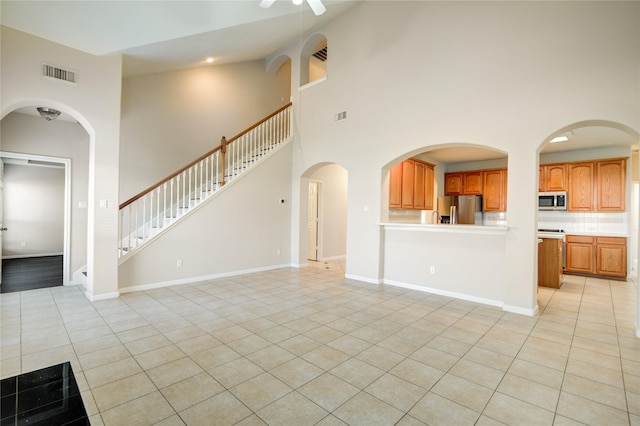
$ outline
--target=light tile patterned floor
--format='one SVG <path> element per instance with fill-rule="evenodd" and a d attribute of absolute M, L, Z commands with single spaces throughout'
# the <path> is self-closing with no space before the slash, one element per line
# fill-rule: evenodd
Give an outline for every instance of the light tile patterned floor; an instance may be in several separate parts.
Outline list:
<path fill-rule="evenodd" d="M 92 424 L 231 425 L 417 425 L 574 424 L 615 425 L 640 424 L 640 340 L 634 337 L 637 283 L 565 276 L 562 290 L 539 288 L 540 315 L 533 318 L 508 313 L 493 307 L 395 287 L 370 285 L 344 279 L 344 265 L 340 262 L 321 262 L 304 269 L 284 269 L 124 295 L 118 299 L 89 303 L 78 286 L 1 295 L 1 377 L 6 377 L 69 360 L 73 366 Z"/>

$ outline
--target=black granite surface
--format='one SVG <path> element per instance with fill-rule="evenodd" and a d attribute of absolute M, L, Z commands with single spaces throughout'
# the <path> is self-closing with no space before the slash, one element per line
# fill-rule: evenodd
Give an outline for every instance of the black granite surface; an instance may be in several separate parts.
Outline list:
<path fill-rule="evenodd" d="M 18 425 L 86 425 L 90 424 L 70 362 L 64 363 L 1 380 L 0 385 L 1 400 L 0 405 L 1 426 Z"/>

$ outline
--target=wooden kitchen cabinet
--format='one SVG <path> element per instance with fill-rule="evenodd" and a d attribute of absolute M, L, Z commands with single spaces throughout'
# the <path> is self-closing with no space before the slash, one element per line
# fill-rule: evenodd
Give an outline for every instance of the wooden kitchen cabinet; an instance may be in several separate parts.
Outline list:
<path fill-rule="evenodd" d="M 434 186 L 435 178 L 435 174 L 434 165 L 425 162 L 425 203 L 424 210 L 433 210 L 434 208 L 435 184 Z"/>
<path fill-rule="evenodd" d="M 543 238 L 542 241 L 538 246 L 538 285 L 541 286 L 553 288 L 560 288 L 561 284 L 563 270 L 562 265 L 563 264 L 562 257 L 562 240 L 553 238 Z"/>
<path fill-rule="evenodd" d="M 397 208 L 427 210 L 432 210 L 434 202 L 434 165 L 415 159 L 408 159 L 395 166 L 390 170 L 389 185 L 389 208 Z"/>
<path fill-rule="evenodd" d="M 620 237 L 596 237 L 596 255 L 595 272 L 597 275 L 617 277 L 625 280 L 627 273 L 627 243 L 626 238 Z"/>
<path fill-rule="evenodd" d="M 558 191 L 567 191 L 568 184 L 567 167 L 567 163 L 555 164 L 541 165 L 539 173 L 539 192 Z"/>
<path fill-rule="evenodd" d="M 393 167 L 390 172 L 389 185 L 389 208 L 402 208 L 402 162 Z"/>
<path fill-rule="evenodd" d="M 604 237 L 580 236 L 568 235 L 566 247 L 566 267 L 565 272 L 599 276 L 623 279 L 626 279 L 627 271 L 627 239 L 623 237 Z"/>
<path fill-rule="evenodd" d="M 586 274 L 594 274 L 594 237 L 588 236 L 579 236 L 567 235 L 566 240 L 566 272 L 574 272 Z"/>
<path fill-rule="evenodd" d="M 568 168 L 569 172 L 568 207 L 568 211 L 593 211 L 595 206 L 594 203 L 594 162 L 581 162 L 579 163 L 569 163 Z"/>
<path fill-rule="evenodd" d="M 482 194 L 483 188 L 483 173 L 482 169 L 477 171 L 469 172 L 465 172 L 445 173 L 445 195 L 478 195 Z"/>
<path fill-rule="evenodd" d="M 483 175 L 483 188 L 482 192 L 483 196 L 483 211 L 493 211 L 502 212 L 506 211 L 507 177 L 507 169 L 496 169 L 492 170 L 484 170 Z"/>
<path fill-rule="evenodd" d="M 463 185 L 464 181 L 464 173 L 445 173 L 445 195 L 463 195 L 463 191 L 464 189 Z"/>
<path fill-rule="evenodd" d="M 597 195 L 596 206 L 596 211 L 609 212 L 625 212 L 626 184 L 626 159 L 616 159 L 611 160 L 598 161 L 596 164 L 596 191 Z"/>
<path fill-rule="evenodd" d="M 463 194 L 466 195 L 479 195 L 483 193 L 483 171 L 477 171 L 473 172 L 468 172 L 464 173 Z"/>
<path fill-rule="evenodd" d="M 424 163 L 418 162 L 414 162 L 414 171 L 413 194 L 413 208 L 423 210 L 425 209 L 425 167 Z"/>
<path fill-rule="evenodd" d="M 413 187 L 414 183 L 415 167 L 413 160 L 406 160 L 402 162 L 402 195 L 401 208 L 413 209 L 414 193 Z"/>

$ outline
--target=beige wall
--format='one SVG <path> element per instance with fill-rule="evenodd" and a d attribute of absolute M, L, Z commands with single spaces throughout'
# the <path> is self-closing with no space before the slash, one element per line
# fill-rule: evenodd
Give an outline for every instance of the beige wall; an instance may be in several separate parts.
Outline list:
<path fill-rule="evenodd" d="M 12 231 L 4 232 L 2 240 L 2 258 L 27 257 L 50 255 L 62 255 L 64 247 L 64 207 L 65 173 L 64 168 L 39 167 L 11 164 L 5 164 L 4 173 L 3 225 Z"/>
<path fill-rule="evenodd" d="M 294 173 L 299 176 L 318 163 L 333 162 L 343 165 L 349 172 L 349 196 L 347 254 L 347 276 L 377 283 L 384 279 L 384 243 L 379 224 L 383 217 L 385 184 L 389 166 L 401 158 L 453 143 L 478 144 L 508 154 L 508 225 L 504 243 L 503 280 L 497 284 L 491 277 L 479 277 L 476 283 L 494 294 L 494 286 L 500 286 L 501 301 L 508 310 L 532 314 L 536 308 L 536 246 L 538 149 L 551 134 L 575 123 L 591 120 L 606 120 L 636 131 L 640 130 L 640 21 L 640 2 L 418 2 L 362 2 L 320 30 L 331 47 L 328 66 L 331 71 L 326 81 L 293 94 L 302 151 L 294 152 Z M 294 202 L 301 212 L 293 226 L 294 241 L 304 241 L 306 211 L 304 190 L 298 182 L 293 192 L 301 197 Z M 293 73 L 301 66 L 296 46 L 276 53 L 294 58 Z M 303 260 L 306 244 L 300 243 L 293 255 Z M 348 119 L 334 123 L 335 113 L 346 110 Z"/>
<path fill-rule="evenodd" d="M 30 106 L 49 106 L 69 114 L 79 121 L 89 136 L 87 271 L 88 275 L 87 296 L 92 299 L 97 299 L 118 296 L 118 280 L 117 276 L 118 262 L 117 244 L 118 226 L 118 196 L 120 113 L 120 100 L 122 76 L 122 57 L 118 55 L 99 57 L 68 48 L 3 26 L 1 30 L 0 99 L 1 118 L 19 108 Z M 75 70 L 78 74 L 79 84 L 75 86 L 41 78 L 43 62 Z"/>
<path fill-rule="evenodd" d="M 236 64 L 196 68 L 182 71 L 128 78 L 123 80 L 120 165 L 120 203 L 157 182 L 217 146 L 222 136 L 230 138 L 290 101 L 290 66 L 283 66 L 275 76 L 265 71 L 263 60 Z"/>

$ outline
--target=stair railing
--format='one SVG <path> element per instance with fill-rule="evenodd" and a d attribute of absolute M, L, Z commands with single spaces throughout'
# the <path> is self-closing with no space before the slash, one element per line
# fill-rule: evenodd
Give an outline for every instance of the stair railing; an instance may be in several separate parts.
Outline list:
<path fill-rule="evenodd" d="M 245 171 L 291 137 L 291 102 L 227 141 L 223 135 L 220 145 L 200 157 L 174 173 L 119 205 L 119 257 L 122 258 L 131 253 L 172 224 L 212 195 L 219 189 Z"/>

